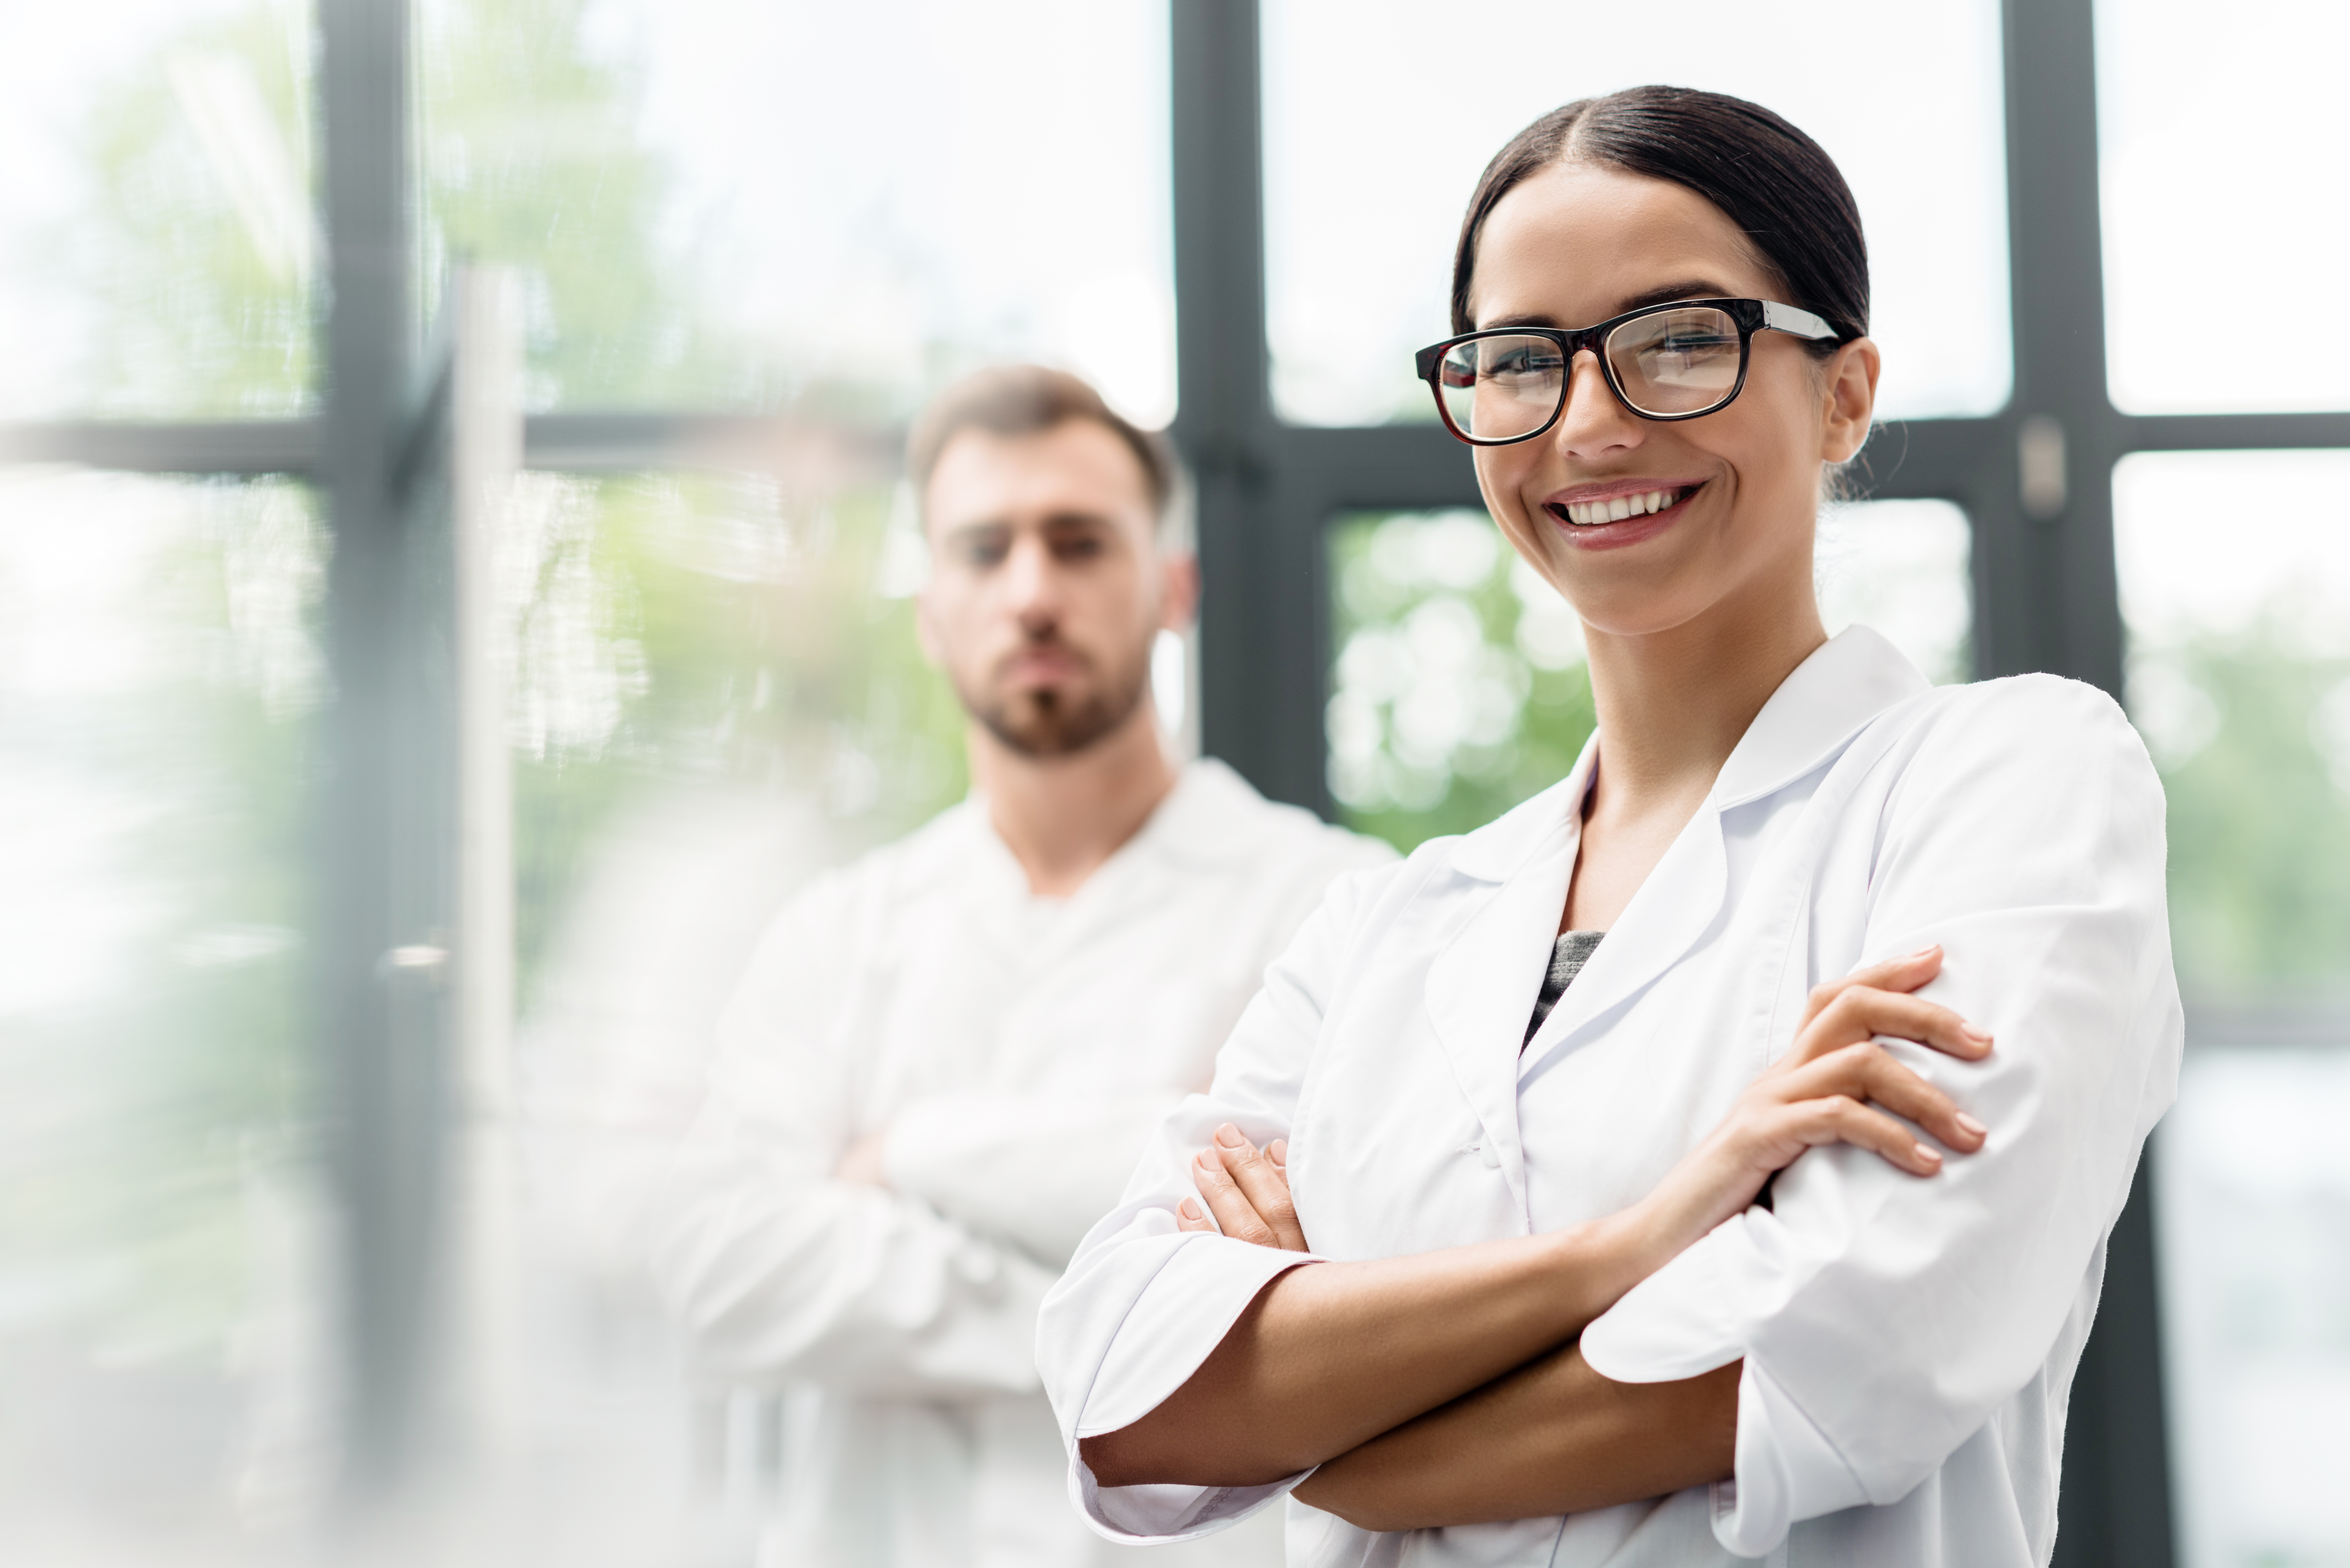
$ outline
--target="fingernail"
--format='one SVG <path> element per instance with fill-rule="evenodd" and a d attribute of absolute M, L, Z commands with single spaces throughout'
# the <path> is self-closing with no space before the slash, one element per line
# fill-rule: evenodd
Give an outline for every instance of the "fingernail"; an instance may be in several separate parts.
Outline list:
<path fill-rule="evenodd" d="M 1211 1150 L 1203 1148 L 1195 1155 L 1195 1165 L 1202 1170 L 1211 1170 L 1217 1168 L 1217 1161 L 1211 1158 Z"/>
<path fill-rule="evenodd" d="M 1219 1127 L 1215 1135 L 1216 1141 L 1224 1147 L 1236 1148 L 1247 1147 L 1247 1141 L 1236 1127 L 1228 1123 Z"/>
<path fill-rule="evenodd" d="M 1939 950 L 1939 943 L 1930 943 L 1914 952 L 1910 957 L 1914 959 L 1930 956 Z"/>
<path fill-rule="evenodd" d="M 1286 1149 L 1286 1139 L 1276 1139 L 1267 1146 L 1266 1154 L 1274 1165 L 1285 1164 Z"/>
<path fill-rule="evenodd" d="M 1937 1164 L 1940 1162 L 1942 1157 L 1939 1151 L 1924 1143 L 1920 1142 L 1915 1145 L 1916 1151 L 1918 1157 L 1929 1163 Z"/>
<path fill-rule="evenodd" d="M 1965 1112 L 1958 1112 L 1954 1118 L 1960 1127 L 1976 1137 L 1987 1137 L 1988 1127 L 1977 1119 Z"/>
<path fill-rule="evenodd" d="M 1970 1041 L 1979 1045 L 1988 1047 L 1992 1044 L 1992 1035 L 1970 1024 L 1961 1024 L 1961 1032 Z"/>
<path fill-rule="evenodd" d="M 1186 1198 L 1179 1205 L 1179 1212 L 1184 1220 L 1196 1222 L 1205 1218 L 1203 1212 L 1198 1203 L 1193 1199 Z"/>

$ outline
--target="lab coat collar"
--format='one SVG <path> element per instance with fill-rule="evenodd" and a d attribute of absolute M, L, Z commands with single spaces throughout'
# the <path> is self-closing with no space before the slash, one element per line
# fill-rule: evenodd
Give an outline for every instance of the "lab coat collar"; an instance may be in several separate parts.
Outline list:
<path fill-rule="evenodd" d="M 1884 637 L 1867 627 L 1853 626 L 1823 645 L 1793 671 L 1766 702 L 1726 763 L 1707 802 L 1709 809 L 1721 811 L 1765 796 L 1808 774 L 1863 726 L 1893 705 L 1930 689 L 1930 682 Z"/>
<path fill-rule="evenodd" d="M 1141 855 L 1196 865 L 1221 865 L 1245 861 L 1263 852 L 1274 816 L 1261 794 L 1244 779 L 1219 758 L 1201 758 L 1183 765 L 1178 782 L 1126 847 Z"/>
<path fill-rule="evenodd" d="M 1588 791 L 1599 747 L 1596 731 L 1587 740 L 1567 776 L 1484 826 L 1463 836 L 1455 843 L 1449 861 L 1452 871 L 1474 880 L 1500 883 L 1512 879 L 1522 867 L 1560 836 L 1579 833 L 1582 803 Z"/>
<path fill-rule="evenodd" d="M 1200 759 L 1183 765 L 1173 786 L 1137 833 L 1105 862 L 1068 902 L 1091 908 L 1118 900 L 1103 889 L 1120 889 L 1144 867 L 1202 867 L 1245 862 L 1263 851 L 1274 814 L 1261 795 L 1231 767 L 1215 759 Z M 947 843 L 959 845 L 982 900 L 1024 900 L 1031 897 L 1024 871 L 995 829 L 983 795 L 975 788 L 938 823 Z"/>

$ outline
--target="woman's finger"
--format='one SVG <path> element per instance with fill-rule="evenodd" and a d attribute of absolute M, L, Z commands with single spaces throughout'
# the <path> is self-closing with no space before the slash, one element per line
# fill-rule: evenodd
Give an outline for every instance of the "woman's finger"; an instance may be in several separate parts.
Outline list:
<path fill-rule="evenodd" d="M 1978 1029 L 1949 1007 L 1912 995 L 1871 988 L 1851 988 L 1831 1002 L 1814 1026 L 1850 1035 L 1847 1044 L 1881 1035 L 1911 1040 L 1964 1060 L 1976 1060 L 1989 1054 L 1994 1044 L 1991 1033 Z"/>
<path fill-rule="evenodd" d="M 1200 1194 L 1222 1235 L 1256 1245 L 1279 1247 L 1279 1237 L 1237 1186 L 1212 1145 L 1195 1157 L 1191 1173 Z"/>
<path fill-rule="evenodd" d="M 1961 1109 L 1944 1091 L 1877 1044 L 1866 1045 L 1860 1071 L 1868 1101 L 1915 1125 L 1955 1152 L 1970 1155 L 1983 1147 L 1988 1130 L 1985 1125 Z"/>
<path fill-rule="evenodd" d="M 1212 1232 L 1216 1228 L 1210 1219 L 1206 1208 L 1197 1198 L 1185 1198 L 1177 1205 L 1176 1215 L 1179 1231 L 1184 1232 Z"/>
<path fill-rule="evenodd" d="M 1226 1124 L 1218 1129 L 1213 1149 L 1230 1177 L 1263 1223 L 1278 1237 L 1274 1244 L 1290 1251 L 1307 1251 L 1301 1224 L 1297 1219 L 1284 1168 L 1265 1158 L 1233 1125 Z"/>
<path fill-rule="evenodd" d="M 1902 992 L 1912 992 L 1933 979 L 1940 971 L 1944 950 L 1936 943 L 1913 953 L 1865 967 L 1840 979 L 1825 982 L 1811 991 L 1800 1027 L 1808 1026 L 1830 1002 L 1844 992 L 1856 986 Z"/>
<path fill-rule="evenodd" d="M 1882 1035 L 1914 1041 L 1963 1060 L 1978 1060 L 1991 1052 L 1993 1041 L 1948 1007 L 1904 993 L 1856 985 L 1838 992 L 1800 1033 L 1783 1064 L 1791 1070 L 1850 1045 Z"/>
<path fill-rule="evenodd" d="M 1774 1131 L 1782 1139 L 1814 1147 L 1840 1142 L 1874 1152 L 1899 1168 L 1919 1177 L 1939 1174 L 1944 1158 L 1892 1117 L 1842 1095 L 1796 1102 L 1774 1113 Z"/>
<path fill-rule="evenodd" d="M 1767 1091 L 1788 1104 L 1839 1095 L 1870 1103 L 1912 1122 L 1957 1153 L 1974 1153 L 1982 1147 L 1987 1131 L 1981 1123 L 1962 1111 L 1946 1093 L 1873 1041 L 1847 1046 L 1800 1069 Z"/>

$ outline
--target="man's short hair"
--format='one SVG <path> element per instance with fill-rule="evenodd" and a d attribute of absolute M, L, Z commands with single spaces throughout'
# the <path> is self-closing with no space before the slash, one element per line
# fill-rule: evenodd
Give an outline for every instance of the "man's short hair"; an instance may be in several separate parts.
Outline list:
<path fill-rule="evenodd" d="M 911 427 L 907 450 L 907 469 L 920 496 L 925 494 L 939 460 L 954 435 L 974 429 L 1005 439 L 1039 435 L 1074 420 L 1090 421 L 1107 428 L 1130 449 L 1143 471 L 1156 519 L 1165 519 L 1175 483 L 1174 460 L 1163 439 L 1133 424 L 1112 410 L 1089 383 L 1067 372 L 1034 365 L 1004 365 L 980 370 L 951 385 L 924 410 Z"/>

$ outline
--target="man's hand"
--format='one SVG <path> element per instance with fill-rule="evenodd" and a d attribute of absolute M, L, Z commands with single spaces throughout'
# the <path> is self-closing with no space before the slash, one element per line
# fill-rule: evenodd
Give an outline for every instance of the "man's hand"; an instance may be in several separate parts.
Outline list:
<path fill-rule="evenodd" d="M 889 1186 L 885 1170 L 883 1158 L 889 1129 L 885 1128 L 854 1139 L 844 1152 L 834 1172 L 835 1179 L 888 1189 Z"/>

